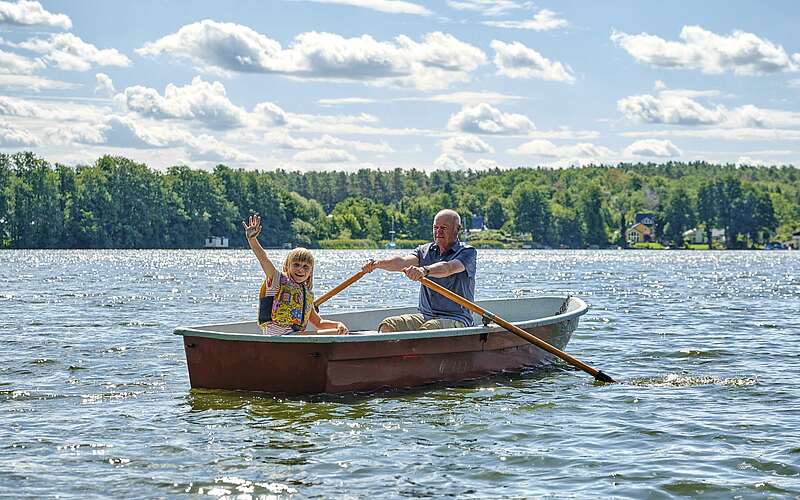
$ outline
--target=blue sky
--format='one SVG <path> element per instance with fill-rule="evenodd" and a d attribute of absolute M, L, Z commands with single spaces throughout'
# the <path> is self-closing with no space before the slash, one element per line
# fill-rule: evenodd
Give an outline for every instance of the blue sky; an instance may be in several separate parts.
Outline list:
<path fill-rule="evenodd" d="M 123 155 L 160 170 L 179 163 L 206 169 L 220 163 L 247 169 L 354 170 L 361 168 L 476 169 L 545 165 L 554 167 L 617 162 L 705 161 L 761 165 L 800 164 L 800 42 L 797 35 L 800 1 L 707 1 L 699 2 L 466 0 L 414 1 L 385 0 L 197 1 L 188 2 L 0 1 L 0 152 L 31 150 L 56 163 L 90 163 L 103 154 Z"/>

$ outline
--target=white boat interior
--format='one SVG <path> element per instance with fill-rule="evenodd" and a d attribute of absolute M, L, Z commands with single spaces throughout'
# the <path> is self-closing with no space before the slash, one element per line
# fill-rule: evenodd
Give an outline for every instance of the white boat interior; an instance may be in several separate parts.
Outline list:
<path fill-rule="evenodd" d="M 255 321 L 248 321 L 177 328 L 174 333 L 178 335 L 235 340 L 267 342 L 314 343 L 378 341 L 469 335 L 500 330 L 503 328 L 495 324 L 484 325 L 482 317 L 473 313 L 475 327 L 434 330 L 382 333 L 375 331 L 378 325 L 385 317 L 418 312 L 416 307 L 404 307 L 363 310 L 335 313 L 327 313 L 323 305 L 319 313 L 326 319 L 344 322 L 350 330 L 350 335 L 316 335 L 313 330 L 298 334 L 278 336 L 265 336 Z M 493 299 L 475 302 L 482 308 L 523 329 L 529 329 L 544 325 L 558 323 L 576 319 L 587 312 L 588 307 L 584 301 L 577 297 L 562 295 L 564 296 L 543 296 L 524 298 Z"/>

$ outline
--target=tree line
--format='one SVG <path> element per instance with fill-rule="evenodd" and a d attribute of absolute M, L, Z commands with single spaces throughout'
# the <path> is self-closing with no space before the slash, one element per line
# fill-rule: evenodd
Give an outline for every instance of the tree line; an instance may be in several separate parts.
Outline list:
<path fill-rule="evenodd" d="M 53 164 L 30 152 L 0 155 L 0 248 L 199 248 L 212 235 L 229 237 L 231 246 L 246 246 L 239 222 L 252 213 L 261 213 L 265 229 L 260 239 L 267 246 L 300 245 L 314 247 L 328 239 L 385 241 L 393 227 L 400 239 L 429 239 L 434 213 L 446 206 L 458 211 L 468 226 L 474 217 L 483 217 L 487 227 L 523 237 L 543 246 L 577 248 L 592 246 L 625 245 L 625 235 L 637 212 L 655 213 L 657 239 L 681 247 L 685 230 L 697 227 L 710 235 L 712 228 L 725 228 L 728 248 L 745 248 L 767 240 L 786 240 L 800 227 L 800 171 L 792 166 L 758 167 L 703 163 L 627 164 L 560 169 L 532 168 L 481 171 L 361 170 L 354 172 L 247 171 L 219 165 L 210 172 L 177 165 L 162 172 L 123 157 L 103 156 L 93 164 L 73 166 Z"/>

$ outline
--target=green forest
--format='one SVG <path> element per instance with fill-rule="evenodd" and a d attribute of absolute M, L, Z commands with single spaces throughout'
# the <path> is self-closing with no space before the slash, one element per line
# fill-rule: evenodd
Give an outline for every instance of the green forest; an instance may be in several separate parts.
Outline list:
<path fill-rule="evenodd" d="M 122 157 L 102 156 L 94 164 L 73 166 L 54 164 L 30 152 L 0 155 L 0 248 L 201 248 L 209 236 L 227 236 L 232 247 L 247 247 L 240 222 L 253 212 L 263 216 L 262 244 L 270 247 L 305 246 L 313 248 L 363 248 L 383 246 L 394 226 L 399 246 L 408 246 L 430 238 L 433 215 L 443 207 L 458 210 L 468 228 L 474 217 L 483 217 L 487 230 L 470 237 L 483 246 L 500 246 L 527 241 L 536 247 L 571 248 L 626 246 L 626 232 L 638 212 L 656 215 L 655 238 L 665 245 L 684 247 L 683 232 L 694 227 L 710 235 L 712 228 L 725 229 L 727 248 L 756 248 L 769 241 L 785 241 L 800 229 L 800 170 L 792 166 L 762 167 L 694 163 L 626 164 L 559 169 L 541 168 L 477 171 L 376 170 L 292 172 L 280 170 L 247 171 L 219 165 L 210 172 L 177 165 L 161 171 Z"/>

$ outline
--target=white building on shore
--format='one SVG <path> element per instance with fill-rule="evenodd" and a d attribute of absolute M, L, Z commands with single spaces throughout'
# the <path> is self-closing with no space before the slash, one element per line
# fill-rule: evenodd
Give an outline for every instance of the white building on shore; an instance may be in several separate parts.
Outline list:
<path fill-rule="evenodd" d="M 205 239 L 204 248 L 229 248 L 229 241 L 227 237 L 217 236 L 213 236 Z"/>
<path fill-rule="evenodd" d="M 708 242 L 706 233 L 704 230 L 697 228 L 693 228 L 683 233 L 684 240 L 689 244 L 707 244 Z M 725 233 L 724 229 L 712 228 L 711 232 L 712 240 L 723 245 L 725 242 Z"/>

